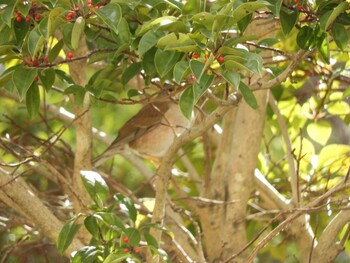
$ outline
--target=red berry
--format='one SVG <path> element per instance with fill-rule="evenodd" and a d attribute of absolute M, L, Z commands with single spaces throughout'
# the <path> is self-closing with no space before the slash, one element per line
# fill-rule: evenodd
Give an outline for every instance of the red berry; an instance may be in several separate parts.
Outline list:
<path fill-rule="evenodd" d="M 41 16 L 38 12 L 35 16 L 36 21 L 37 20 L 40 20 Z"/>
<path fill-rule="evenodd" d="M 128 237 L 124 237 L 123 242 L 128 243 L 129 241 Z"/>
<path fill-rule="evenodd" d="M 72 18 L 67 16 L 65 19 L 67 21 L 71 21 Z"/>
<path fill-rule="evenodd" d="M 28 24 L 30 21 L 30 17 L 26 17 L 25 20 Z"/>
<path fill-rule="evenodd" d="M 223 63 L 225 61 L 224 57 L 220 55 L 218 58 L 218 62 Z"/>
<path fill-rule="evenodd" d="M 36 83 L 39 79 L 37 75 L 34 79 L 35 82 L 36 80 Z"/>
<path fill-rule="evenodd" d="M 74 17 L 75 13 L 71 12 L 70 11 L 67 15 L 67 17 L 71 17 L 70 18 Z"/>
<path fill-rule="evenodd" d="M 200 56 L 196 53 L 194 53 L 192 57 L 195 59 L 198 59 L 199 57 Z"/>
<path fill-rule="evenodd" d="M 22 19 L 21 16 L 17 16 L 16 19 L 17 22 L 21 22 Z"/>
<path fill-rule="evenodd" d="M 73 58 L 74 55 L 73 52 L 69 51 L 67 54 L 67 56 L 69 59 Z"/>
<path fill-rule="evenodd" d="M 298 0 L 292 0 L 295 2 L 293 3 L 298 3 Z"/>
<path fill-rule="evenodd" d="M 49 63 L 49 59 L 46 57 L 45 56 L 44 61 L 47 65 Z"/>
<path fill-rule="evenodd" d="M 140 253 L 140 249 L 136 249 L 133 251 L 137 254 L 139 254 Z"/>
<path fill-rule="evenodd" d="M 21 11 L 17 10 L 16 12 L 17 16 L 21 16 Z"/>
<path fill-rule="evenodd" d="M 93 8 L 94 6 L 90 3 L 88 3 L 87 7 L 88 5 L 88 8 Z"/>
<path fill-rule="evenodd" d="M 124 250 L 124 253 L 128 253 L 129 251 L 129 249 L 128 248 L 124 248 L 123 252 Z"/>
<path fill-rule="evenodd" d="M 303 6 L 299 4 L 298 6 L 297 4 L 297 9 L 300 10 L 304 9 L 303 8 Z"/>
<path fill-rule="evenodd" d="M 192 75 L 191 77 L 192 81 L 196 81 L 196 77 Z"/>

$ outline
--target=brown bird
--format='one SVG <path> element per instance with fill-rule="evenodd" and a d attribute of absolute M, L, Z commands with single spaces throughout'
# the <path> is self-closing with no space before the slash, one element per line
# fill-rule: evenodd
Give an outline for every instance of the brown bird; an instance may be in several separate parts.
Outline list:
<path fill-rule="evenodd" d="M 187 119 L 182 113 L 176 100 L 172 97 L 167 96 L 164 100 L 157 101 L 144 105 L 137 114 L 128 121 L 125 124 L 120 130 L 118 136 L 104 152 L 94 160 L 95 167 L 99 166 L 108 159 L 123 151 L 131 150 L 137 154 L 152 160 L 159 160 L 164 155 L 171 145 L 176 137 L 182 134 L 186 129 L 190 128 L 191 120 Z"/>

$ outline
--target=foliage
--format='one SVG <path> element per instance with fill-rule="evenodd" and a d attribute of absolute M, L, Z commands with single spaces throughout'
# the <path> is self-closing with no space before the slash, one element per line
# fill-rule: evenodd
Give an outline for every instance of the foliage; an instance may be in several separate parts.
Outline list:
<path fill-rule="evenodd" d="M 257 168 L 284 198 L 294 200 L 290 174 L 292 169 L 288 156 L 295 162 L 299 196 L 298 205 L 283 214 L 293 213 L 348 179 L 350 163 L 349 130 L 350 117 L 349 95 L 349 45 L 350 1 L 288 1 L 260 0 L 254 1 L 232 0 L 211 1 L 141 0 L 61 0 L 18 1 L 0 0 L 0 94 L 2 100 L 0 110 L 7 115 L 1 116 L 0 165 L 12 172 L 24 176 L 29 184 L 47 196 L 41 199 L 58 210 L 59 218 L 66 222 L 57 240 L 58 251 L 62 254 L 79 234 L 82 223 L 92 237 L 90 242 L 75 253 L 71 262 L 120 262 L 129 258 L 139 263 L 145 256 L 147 248 L 168 260 L 168 255 L 149 232 L 149 228 L 159 228 L 145 219 L 151 209 L 143 207 L 147 202 L 137 198 L 153 196 L 154 190 L 132 165 L 117 156 L 114 167 L 103 167 L 118 183 L 114 190 L 134 197 L 130 199 L 120 194 L 111 195 L 109 188 L 114 183 L 103 179 L 98 172 L 81 171 L 84 185 L 93 203 L 86 212 L 73 210 L 74 197 L 67 197 L 68 187 L 52 174 L 44 160 L 52 165 L 66 178 L 72 173 L 76 138 L 71 126 L 75 121 L 54 118 L 59 113 L 46 106 L 58 106 L 72 111 L 83 106 L 86 96 L 90 98 L 94 124 L 102 131 L 113 132 L 132 114 L 123 104 L 138 104 L 152 97 L 166 84 L 172 84 L 175 92 L 181 92 L 179 104 L 184 115 L 189 119 L 196 104 L 207 117 L 230 93 L 238 92 L 252 109 L 260 108 L 255 93 L 265 85 L 253 86 L 252 78 L 276 81 L 271 90 L 277 106 L 268 108 Z M 169 195 L 177 209 L 185 212 L 179 214 L 190 238 L 201 243 L 200 221 L 188 204 L 180 201 L 184 198 L 204 197 L 196 179 L 178 176 L 191 171 L 185 162 L 178 161 L 174 170 L 174 183 L 169 190 Z M 249 200 L 247 216 L 247 235 L 249 240 L 262 240 L 255 234 L 266 227 L 270 232 L 276 226 L 270 222 L 276 210 L 265 204 L 257 189 Z M 326 229 L 338 210 L 348 209 L 347 188 L 309 210 L 310 223 L 317 235 Z M 206 139 L 196 139 L 183 147 L 190 162 L 203 182 L 215 159 L 222 157 L 216 150 L 219 145 L 207 144 Z M 300 254 L 297 244 L 292 250 L 289 245 L 295 242 L 282 232 L 258 256 L 262 261 L 281 260 Z M 29 220 L 17 223 L 22 227 L 8 226 L 4 220 L 3 246 L 20 245 L 25 235 L 40 243 L 42 238 L 27 229 L 27 225 L 35 226 Z M 252 32 L 248 29 L 259 19 L 271 22 L 277 18 L 281 29 L 263 32 Z M 75 63 L 85 61 L 85 68 L 77 69 L 88 77 L 79 84 L 71 73 Z M 335 238 L 344 241 L 345 252 L 350 253 L 350 246 L 346 240 L 349 232 L 344 225 Z M 0 209 L 5 211 L 3 220 L 19 216 L 4 206 Z M 293 58 L 299 52 L 306 54 L 291 68 Z M 124 189 L 125 185 L 133 190 L 143 188 L 136 195 Z M 37 169 L 31 162 L 44 165 L 44 169 Z M 110 113 L 115 108 L 121 113 L 116 116 Z M 96 142 L 97 151 L 105 147 Z M 289 70 L 290 74 L 281 79 L 282 74 Z M 286 145 L 289 139 L 291 144 L 291 152 Z M 204 102 L 213 95 L 217 99 Z M 108 102 L 119 106 L 104 105 Z M 65 211 L 66 202 L 70 208 Z"/>

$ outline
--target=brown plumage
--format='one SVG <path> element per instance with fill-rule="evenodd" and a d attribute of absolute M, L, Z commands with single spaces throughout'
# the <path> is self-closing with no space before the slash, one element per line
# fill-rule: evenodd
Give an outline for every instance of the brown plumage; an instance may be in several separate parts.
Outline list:
<path fill-rule="evenodd" d="M 179 105 L 171 98 L 167 98 L 162 101 L 157 101 L 146 105 L 120 129 L 118 136 L 104 152 L 94 160 L 95 167 L 101 165 L 104 161 L 121 152 L 129 149 L 140 155 L 148 158 L 154 160 L 160 159 L 166 152 L 173 142 L 175 138 L 188 128 L 190 127 L 191 121 L 185 118 L 180 110 Z"/>

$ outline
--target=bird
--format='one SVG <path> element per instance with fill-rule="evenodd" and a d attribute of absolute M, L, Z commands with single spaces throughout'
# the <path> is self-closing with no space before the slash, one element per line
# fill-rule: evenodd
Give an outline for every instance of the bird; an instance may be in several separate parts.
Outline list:
<path fill-rule="evenodd" d="M 164 96 L 164 93 L 169 92 L 167 89 L 163 89 L 158 95 L 156 100 L 145 105 L 130 119 L 122 126 L 117 137 L 105 151 L 93 160 L 94 165 L 96 168 L 112 157 L 124 151 L 131 151 L 152 161 L 159 161 L 169 148 L 175 139 L 191 126 L 193 117 L 188 120 L 182 113 L 178 104 L 178 100 L 179 94 L 172 96 Z"/>

